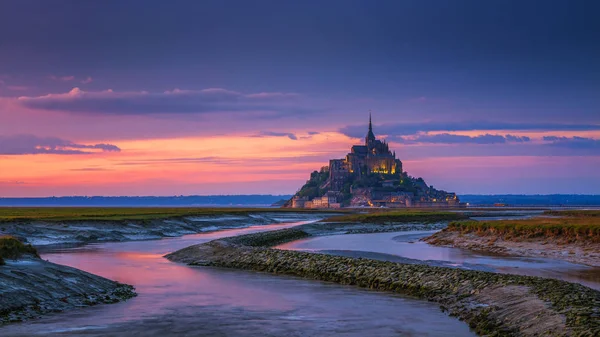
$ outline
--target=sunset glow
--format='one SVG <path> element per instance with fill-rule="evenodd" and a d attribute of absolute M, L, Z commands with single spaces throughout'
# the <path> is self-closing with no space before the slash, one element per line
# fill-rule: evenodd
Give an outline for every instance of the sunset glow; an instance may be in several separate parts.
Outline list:
<path fill-rule="evenodd" d="M 600 130 L 598 61 L 577 56 L 598 54 L 598 43 L 586 43 L 593 29 L 579 30 L 567 20 L 542 20 L 526 14 L 539 9 L 527 7 L 513 14 L 511 28 L 490 13 L 482 14 L 490 25 L 483 28 L 475 23 L 480 17 L 460 19 L 445 16 L 442 8 L 421 9 L 395 4 L 368 7 L 383 19 L 375 24 L 361 11 L 330 5 L 319 10 L 338 19 L 318 23 L 308 32 L 298 23 L 307 21 L 306 13 L 286 3 L 274 6 L 294 24 L 286 24 L 268 15 L 273 7 L 241 5 L 230 11 L 215 4 L 206 4 L 188 12 L 175 7 L 168 11 L 152 7 L 141 17 L 111 20 L 111 29 L 128 34 L 110 34 L 98 28 L 105 25 L 82 3 L 68 10 L 89 15 L 90 25 L 83 31 L 73 30 L 75 15 L 66 15 L 58 7 L 32 13 L 16 3 L 3 13 L 28 13 L 24 15 L 0 15 L 0 30 L 13 32 L 2 37 L 0 59 L 0 196 L 240 194 L 253 193 L 289 194 L 295 192 L 315 169 L 328 165 L 329 159 L 344 158 L 350 147 L 365 138 L 369 109 L 373 112 L 374 131 L 378 138 L 386 139 L 411 176 L 427 176 L 429 184 L 460 193 L 596 193 L 600 182 L 600 172 L 589 169 L 600 161 Z M 161 13 L 173 11 L 178 15 L 164 17 L 162 28 L 145 25 Z M 104 3 L 105 12 L 139 13 L 133 4 L 116 9 Z M 36 22 L 36 30 L 15 30 L 10 27 Z M 248 14 L 265 25 L 243 25 Z M 190 23 L 186 29 L 177 29 L 180 22 L 206 22 L 207 27 Z M 556 22 L 564 35 L 538 33 L 558 29 L 549 22 Z M 40 32 L 64 38 L 52 43 Z M 578 13 L 577 22 L 587 22 L 587 14 Z M 399 18 L 387 18 L 385 13 L 399 13 Z M 353 27 L 350 33 L 337 28 Z M 431 21 L 432 14 L 444 19 Z"/>

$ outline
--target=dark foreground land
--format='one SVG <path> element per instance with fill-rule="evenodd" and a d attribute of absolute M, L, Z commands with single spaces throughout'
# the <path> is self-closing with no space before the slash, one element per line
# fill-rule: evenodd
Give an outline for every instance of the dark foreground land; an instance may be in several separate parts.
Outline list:
<path fill-rule="evenodd" d="M 73 268 L 48 262 L 41 259 L 33 246 L 23 244 L 13 237 L 0 237 L 0 325 L 37 317 L 47 313 L 56 312 L 104 303 L 115 303 L 136 296 L 133 287 L 116 282 Z"/>

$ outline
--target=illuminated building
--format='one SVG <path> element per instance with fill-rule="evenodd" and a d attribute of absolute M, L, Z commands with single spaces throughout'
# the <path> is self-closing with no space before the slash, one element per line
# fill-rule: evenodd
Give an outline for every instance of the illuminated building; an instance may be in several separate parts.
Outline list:
<path fill-rule="evenodd" d="M 329 179 L 329 185 L 332 190 L 340 190 L 347 178 L 352 175 L 359 176 L 371 173 L 387 174 L 392 175 L 398 173 L 402 174 L 402 162 L 396 158 L 395 152 L 391 152 L 388 145 L 385 141 L 377 140 L 374 134 L 371 119 L 371 115 L 369 115 L 369 126 L 364 145 L 354 145 L 344 159 L 340 159 L 330 160 L 329 170 L 330 174 Z"/>

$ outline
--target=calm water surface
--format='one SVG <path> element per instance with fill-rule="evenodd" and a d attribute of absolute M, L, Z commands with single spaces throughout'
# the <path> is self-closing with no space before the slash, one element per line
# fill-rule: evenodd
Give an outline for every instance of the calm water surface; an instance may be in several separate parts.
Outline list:
<path fill-rule="evenodd" d="M 277 248 L 282 249 L 321 252 L 343 253 L 347 255 L 359 256 L 363 253 L 377 253 L 381 255 L 369 254 L 370 258 L 388 259 L 395 256 L 419 260 L 450 261 L 454 266 L 469 269 L 478 269 L 506 273 L 519 274 L 561 279 L 572 282 L 577 282 L 596 289 L 600 289 L 600 269 L 551 259 L 503 256 L 497 255 L 485 255 L 467 250 L 458 248 L 435 246 L 419 241 L 419 239 L 430 235 L 436 231 L 414 231 L 408 232 L 363 234 L 336 235 L 315 237 L 297 241 L 278 246 Z"/>
<path fill-rule="evenodd" d="M 38 320 L 8 326 L 0 329 L 0 336 L 68 335 L 101 336 L 166 336 L 170 335 L 193 336 L 400 336 L 475 336 L 464 323 L 445 315 L 435 304 L 401 296 L 320 282 L 267 274 L 203 267 L 190 267 L 170 262 L 161 256 L 187 246 L 221 237 L 289 227 L 303 222 L 294 223 L 260 226 L 151 241 L 94 244 L 83 247 L 57 250 L 43 254 L 43 258 L 136 286 L 139 296 L 124 303 L 104 305 L 50 315 Z"/>

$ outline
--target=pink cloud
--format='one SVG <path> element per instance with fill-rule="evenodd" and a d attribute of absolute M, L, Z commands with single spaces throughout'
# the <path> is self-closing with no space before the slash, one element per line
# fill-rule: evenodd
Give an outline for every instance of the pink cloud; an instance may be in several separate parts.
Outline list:
<path fill-rule="evenodd" d="M 91 76 L 87 76 L 84 80 L 81 81 L 82 84 L 88 84 L 92 82 L 93 82 L 93 80 Z"/>

